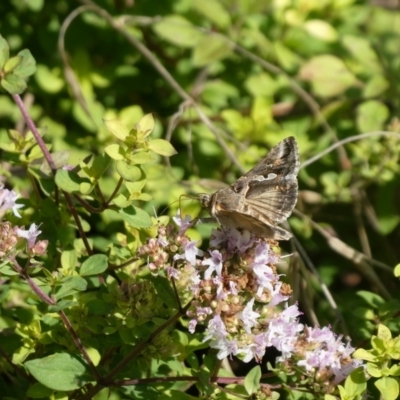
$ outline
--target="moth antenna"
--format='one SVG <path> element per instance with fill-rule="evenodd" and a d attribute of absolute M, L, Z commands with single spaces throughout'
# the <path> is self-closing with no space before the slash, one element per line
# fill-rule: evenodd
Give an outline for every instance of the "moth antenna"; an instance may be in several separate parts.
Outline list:
<path fill-rule="evenodd" d="M 158 219 L 158 216 L 156 210 L 154 206 L 152 206 L 154 215 L 155 215 L 155 218 Z"/>
<path fill-rule="evenodd" d="M 193 196 L 189 196 L 191 195 L 182 194 L 184 195 L 180 195 L 178 200 L 176 200 L 170 203 L 161 211 L 160 215 L 164 215 L 164 214 L 169 207 L 174 204 L 178 202 L 179 204 L 179 208 L 181 211 L 181 204 L 180 206 L 181 198 L 183 197 L 196 198 Z"/>

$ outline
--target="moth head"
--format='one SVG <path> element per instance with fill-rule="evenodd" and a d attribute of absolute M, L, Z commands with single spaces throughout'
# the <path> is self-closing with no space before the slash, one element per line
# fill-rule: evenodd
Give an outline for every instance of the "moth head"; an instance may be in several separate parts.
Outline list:
<path fill-rule="evenodd" d="M 200 194 L 199 197 L 199 199 L 203 208 L 208 209 L 209 209 L 211 197 L 211 195 L 207 194 Z"/>

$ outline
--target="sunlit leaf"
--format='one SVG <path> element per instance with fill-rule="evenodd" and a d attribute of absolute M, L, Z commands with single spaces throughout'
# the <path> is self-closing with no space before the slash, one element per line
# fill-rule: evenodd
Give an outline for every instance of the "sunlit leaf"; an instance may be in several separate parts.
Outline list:
<path fill-rule="evenodd" d="M 312 58 L 304 64 L 300 71 L 300 78 L 306 81 L 310 81 L 316 94 L 322 97 L 328 97 L 335 96 L 340 94 L 357 83 L 355 76 L 351 73 L 342 60 L 332 55 L 320 55 Z"/>
<path fill-rule="evenodd" d="M 170 156 L 171 156 L 178 153 L 177 152 L 171 144 L 167 141 L 163 139 L 156 139 L 148 141 L 148 148 L 158 154 L 169 157 Z"/>
<path fill-rule="evenodd" d="M 153 28 L 156 33 L 162 38 L 178 46 L 191 48 L 196 45 L 203 35 L 199 29 L 192 25 L 192 23 L 183 17 L 178 15 L 173 15 L 164 17 L 161 21 L 156 23 Z"/>
<path fill-rule="evenodd" d="M 94 379 L 89 375 L 87 374 L 85 365 L 75 357 L 72 356 L 66 353 L 57 353 L 44 358 L 27 361 L 24 365 L 35 378 L 39 382 L 45 386 L 54 390 L 65 391 L 69 391 L 77 389 L 81 387 L 89 380 Z"/>

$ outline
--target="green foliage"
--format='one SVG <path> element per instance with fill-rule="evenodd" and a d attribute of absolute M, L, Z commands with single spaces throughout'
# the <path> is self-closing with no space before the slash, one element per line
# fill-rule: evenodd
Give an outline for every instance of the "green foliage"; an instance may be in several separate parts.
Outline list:
<path fill-rule="evenodd" d="M 36 63 L 30 51 L 26 49 L 21 51 L 16 56 L 9 58 L 9 46 L 6 40 L 0 35 L 0 67 L 1 71 L 0 76 L 0 86 L 10 94 L 21 94 L 26 89 L 27 85 L 25 79 L 34 74 L 36 70 Z"/>
<path fill-rule="evenodd" d="M 2 374 L 20 381 L 18 388 L 0 379 L 0 391 L 5 398 L 68 398 L 84 387 L 89 392 L 96 378 L 65 325 L 65 315 L 103 378 L 136 349 L 146 345 L 110 380 L 141 379 L 147 384 L 111 386 L 97 398 L 197 398 L 195 389 L 187 394 L 189 383 L 165 378 L 187 376 L 196 379 L 197 390 L 203 395 L 233 398 L 234 394 L 307 398 L 304 387 L 316 398 L 357 399 L 367 392 L 390 399 L 398 398 L 398 309 L 398 280 L 393 279 L 393 265 L 398 278 L 400 153 L 399 10 L 353 0 L 272 2 L 207 0 L 163 2 L 117 2 L 106 0 L 101 3 L 114 25 L 96 8 L 78 10 L 78 17 L 66 22 L 79 5 L 73 2 L 55 1 L 2 2 L 0 6 L 0 176 L 22 196 L 17 201 L 25 206 L 21 221 L 11 213 L 6 217 L 21 228 L 40 223 L 41 240 L 48 241 L 47 252 L 43 252 L 44 243 L 27 250 L 19 239 L 15 245 L 22 270 L 18 272 L 10 259 L 0 261 L 1 291 L 0 340 Z M 307 255 L 285 274 L 292 287 L 306 289 L 298 295 L 304 318 L 324 325 L 344 321 L 336 331 L 350 336 L 354 347 L 371 340 L 372 350 L 359 349 L 356 354 L 367 363 L 367 384 L 363 370 L 356 370 L 330 394 L 323 394 L 322 387 L 295 380 L 293 371 L 274 371 L 274 390 L 258 384 L 271 382 L 264 366 L 238 372 L 242 380 L 226 387 L 211 383 L 215 366 L 198 352 L 206 348 L 199 335 L 188 335 L 184 317 L 157 336 L 151 336 L 181 308 L 168 278 L 153 275 L 137 250 L 157 234 L 156 216 L 164 216 L 164 226 L 179 207 L 196 218 L 201 210 L 196 201 L 177 203 L 181 195 L 215 191 L 250 168 L 278 141 L 293 134 L 298 142 L 303 163 L 342 139 L 379 131 L 392 131 L 392 135 L 367 135 L 337 148 L 300 170 L 298 212 L 289 222 Z M 13 97 L 20 95 L 50 153 L 56 169 L 49 166 L 30 124 L 27 129 Z M 335 309 L 323 294 L 322 282 L 308 271 L 310 258 L 336 301 Z M 208 242 L 211 228 L 204 224 L 189 232 L 194 239 Z M 349 247 L 333 251 L 328 239 L 338 238 Z M 219 368 L 218 377 L 234 374 Z M 162 379 L 162 383 L 146 382 L 147 378 Z M 40 288 L 42 298 L 31 288 Z"/>
<path fill-rule="evenodd" d="M 372 350 L 358 349 L 355 353 L 355 357 L 366 361 L 366 371 L 372 378 L 371 380 L 379 391 L 384 399 L 397 399 L 399 395 L 399 384 L 400 368 L 398 361 L 400 358 L 400 336 L 393 338 L 389 329 L 383 325 L 379 325 L 377 335 L 372 336 L 371 340 Z"/>

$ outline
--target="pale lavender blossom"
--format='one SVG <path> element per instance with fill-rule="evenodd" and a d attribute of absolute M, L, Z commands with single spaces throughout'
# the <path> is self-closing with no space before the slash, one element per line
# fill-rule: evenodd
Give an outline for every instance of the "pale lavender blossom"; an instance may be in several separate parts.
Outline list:
<path fill-rule="evenodd" d="M 219 314 L 217 314 L 209 321 L 205 334 L 205 338 L 204 336 L 203 342 L 207 341 L 210 339 L 215 340 L 219 338 L 225 338 L 228 334 L 224 323 L 221 318 Z"/>
<path fill-rule="evenodd" d="M 210 252 L 211 257 L 206 259 L 202 261 L 202 265 L 208 265 L 209 267 L 204 273 L 204 279 L 209 279 L 214 271 L 215 271 L 218 276 L 221 276 L 223 264 L 222 263 L 222 255 L 218 250 L 214 250 Z"/>
<path fill-rule="evenodd" d="M 332 371 L 335 376 L 335 378 L 332 383 L 332 385 L 336 385 L 343 381 L 349 375 L 356 369 L 360 367 L 365 367 L 362 360 L 352 359 L 351 362 L 343 366 L 340 366 L 340 368 L 332 367 Z"/>
<path fill-rule="evenodd" d="M 255 240 L 254 236 L 250 232 L 246 230 L 241 232 L 234 228 L 230 228 L 227 232 L 228 242 L 228 251 L 233 251 L 238 250 L 241 255 L 254 244 Z"/>
<path fill-rule="evenodd" d="M 224 287 L 224 281 L 222 277 L 218 276 L 217 276 L 212 279 L 213 284 L 216 288 L 216 299 L 219 300 L 225 300 L 228 296 L 228 294 Z"/>
<path fill-rule="evenodd" d="M 265 339 L 265 333 L 262 333 L 257 335 L 253 335 L 253 343 L 249 344 L 249 345 L 238 350 L 238 354 L 243 354 L 244 356 L 241 361 L 246 362 L 246 363 L 250 361 L 254 358 L 259 361 L 260 360 L 261 360 L 265 353 L 266 348 Z"/>
<path fill-rule="evenodd" d="M 16 204 L 16 200 L 17 200 L 19 196 L 20 195 L 14 192 L 16 191 L 6 189 L 3 184 L 0 184 L 0 215 L 5 213 L 7 210 L 11 209 L 13 213 L 16 217 L 21 218 L 21 216 L 18 211 L 18 209 L 23 207 L 23 205 L 21 204 Z"/>
<path fill-rule="evenodd" d="M 209 322 L 205 333 L 205 337 L 203 338 L 203 342 L 207 341 L 211 339 L 210 343 L 210 347 L 213 348 L 218 349 L 217 358 L 222 359 L 230 355 L 236 355 L 238 352 L 238 346 L 236 338 L 232 340 L 228 338 L 228 333 L 220 315 L 216 314 Z"/>
<path fill-rule="evenodd" d="M 159 236 L 157 239 L 157 243 L 162 247 L 166 247 L 169 243 L 167 239 L 165 238 L 167 237 Z"/>
<path fill-rule="evenodd" d="M 175 217 L 173 217 L 173 219 L 175 223 L 179 228 L 179 235 L 183 235 L 186 231 L 191 225 L 192 224 L 191 219 L 192 218 L 188 215 L 185 216 L 184 219 L 181 218 L 179 210 L 178 211 Z"/>
<path fill-rule="evenodd" d="M 231 281 L 229 283 L 229 293 L 236 296 L 237 294 L 238 296 L 238 291 L 236 287 L 238 285 L 235 282 Z"/>
<path fill-rule="evenodd" d="M 196 265 L 196 256 L 200 256 L 199 257 L 203 256 L 203 251 L 196 247 L 197 241 L 191 241 L 186 244 L 184 251 L 185 251 L 184 254 L 179 255 L 179 254 L 174 255 L 174 260 L 183 259 L 184 259 L 194 266 Z"/>
<path fill-rule="evenodd" d="M 288 300 L 291 297 L 288 295 L 284 295 L 281 293 L 282 281 L 281 283 L 280 281 L 276 283 L 274 288 L 270 292 L 271 298 L 268 304 L 269 309 L 270 308 L 274 307 L 279 304 Z"/>
<path fill-rule="evenodd" d="M 329 327 L 322 327 L 324 328 L 314 327 L 315 328 L 310 327 L 309 329 L 308 327 L 308 334 L 307 341 L 309 342 L 313 341 L 322 342 L 336 341 L 336 337 Z"/>
<path fill-rule="evenodd" d="M 217 359 L 221 360 L 229 356 L 237 355 L 238 353 L 238 344 L 236 339 L 228 339 L 225 337 L 220 337 L 210 342 L 210 347 L 213 348 L 220 350 L 217 354 Z"/>
<path fill-rule="evenodd" d="M 217 229 L 213 229 L 211 233 L 212 240 L 211 238 L 210 243 L 210 245 L 214 247 L 216 247 L 227 240 L 227 236 L 226 232 L 225 232 L 220 229 L 216 230 Z"/>
<path fill-rule="evenodd" d="M 260 314 L 254 311 L 253 310 L 254 303 L 255 299 L 253 298 L 252 298 L 243 309 L 243 310 L 235 315 L 242 321 L 243 327 L 247 333 L 251 333 L 251 329 L 258 324 L 257 320 L 260 316 Z"/>
<path fill-rule="evenodd" d="M 30 248 L 34 247 L 36 240 L 37 236 L 42 232 L 38 230 L 39 226 L 33 223 L 30 227 L 29 230 L 23 230 L 19 228 L 17 230 L 17 235 L 20 237 L 27 239 L 28 243 L 28 248 Z"/>
<path fill-rule="evenodd" d="M 195 329 L 198 323 L 198 320 L 194 318 L 195 319 L 190 320 L 189 323 L 188 327 L 188 331 L 193 334 L 195 331 Z"/>
<path fill-rule="evenodd" d="M 179 279 L 180 273 L 181 272 L 172 267 L 167 267 L 166 269 L 167 273 L 170 278 Z"/>
<path fill-rule="evenodd" d="M 274 318 L 270 320 L 268 330 L 266 333 L 266 346 L 273 346 L 283 353 L 278 360 L 283 361 L 291 357 L 300 333 L 304 330 L 304 325 L 298 322 L 298 318 L 301 313 L 298 309 L 296 305 L 292 305 L 281 312 Z"/>
<path fill-rule="evenodd" d="M 197 325 L 199 321 L 204 321 L 204 320 L 208 315 L 212 314 L 212 309 L 209 307 L 196 307 L 196 318 L 193 318 L 189 323 L 189 331 L 190 333 L 194 333 L 195 332 L 195 328 Z"/>

